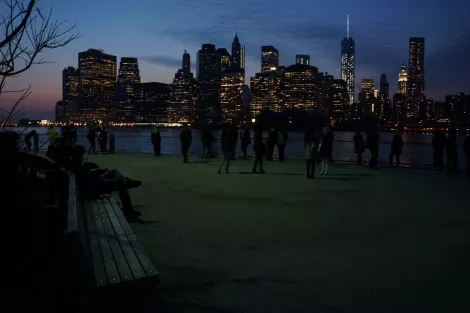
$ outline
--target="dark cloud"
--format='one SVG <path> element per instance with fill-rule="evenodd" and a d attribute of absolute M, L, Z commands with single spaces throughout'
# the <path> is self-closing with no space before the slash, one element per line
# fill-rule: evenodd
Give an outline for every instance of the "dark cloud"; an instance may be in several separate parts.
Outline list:
<path fill-rule="evenodd" d="M 151 63 L 170 68 L 178 69 L 182 67 L 182 54 L 180 58 L 169 57 L 167 56 L 152 56 L 140 57 L 139 59 L 149 63 Z M 196 63 L 192 61 L 191 67 L 195 67 Z"/>

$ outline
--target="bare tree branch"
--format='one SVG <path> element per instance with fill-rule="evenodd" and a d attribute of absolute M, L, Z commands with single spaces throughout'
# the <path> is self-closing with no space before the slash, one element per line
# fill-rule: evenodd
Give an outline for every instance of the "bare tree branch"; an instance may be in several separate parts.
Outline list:
<path fill-rule="evenodd" d="M 16 92 L 21 93 L 21 95 L 8 113 L 0 118 L 0 132 L 4 131 L 13 120 L 18 118 L 23 112 L 20 103 L 30 95 L 31 86 L 25 89 L 19 90 L 5 90 L 6 82 L 6 78 L 18 75 L 28 70 L 32 65 L 50 63 L 38 57 L 43 51 L 63 47 L 82 35 L 73 32 L 76 24 L 64 29 L 65 21 L 56 21 L 52 19 L 52 9 L 46 12 L 38 6 L 39 0 L 3 0 L 0 4 L 0 48 L 0 98 L 3 93 L 11 93 Z M 7 110 L 1 109 L 1 113 Z"/>

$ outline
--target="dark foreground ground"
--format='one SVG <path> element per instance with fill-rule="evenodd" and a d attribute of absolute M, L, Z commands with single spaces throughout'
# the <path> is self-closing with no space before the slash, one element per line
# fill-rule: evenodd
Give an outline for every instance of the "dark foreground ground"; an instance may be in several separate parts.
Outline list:
<path fill-rule="evenodd" d="M 300 161 L 272 162 L 266 164 L 267 175 L 251 175 L 251 161 L 235 161 L 230 175 L 216 174 L 218 161 L 207 162 L 194 157 L 189 164 L 182 164 L 179 157 L 156 158 L 148 155 L 108 155 L 89 157 L 103 167 L 118 168 L 126 175 L 144 182 L 140 188 L 132 191 L 133 202 L 143 214 L 143 222 L 132 224 L 163 278 L 161 293 L 167 312 L 179 312 L 307 313 L 316 312 L 394 312 L 469 312 L 468 296 L 470 292 L 470 182 L 461 176 L 449 177 L 443 173 L 405 169 L 382 169 L 377 171 L 349 166 L 333 166 L 330 176 L 308 181 L 304 175 L 304 163 Z"/>

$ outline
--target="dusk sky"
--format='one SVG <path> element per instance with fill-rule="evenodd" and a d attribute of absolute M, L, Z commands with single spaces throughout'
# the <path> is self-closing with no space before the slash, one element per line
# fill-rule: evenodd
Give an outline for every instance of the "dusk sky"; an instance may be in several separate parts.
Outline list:
<path fill-rule="evenodd" d="M 351 27 L 350 33 L 356 43 L 356 81 L 358 86 L 362 78 L 371 78 L 377 81 L 383 72 L 389 77 L 392 94 L 396 92 L 398 73 L 402 62 L 408 63 L 408 37 L 425 37 L 425 65 L 426 95 L 436 100 L 443 100 L 445 95 L 460 92 L 470 92 L 470 0 L 396 0 L 392 1 L 338 0 L 321 1 L 303 0 L 239 0 L 235 1 L 213 0 L 137 0 L 133 1 L 115 0 L 41 0 L 40 5 L 45 8 L 54 8 L 54 19 L 67 21 L 69 25 L 78 22 L 76 30 L 84 36 L 64 48 L 45 52 L 40 57 L 54 64 L 37 65 L 24 74 L 8 81 L 6 89 L 16 89 L 31 85 L 33 93 L 24 103 L 26 112 L 22 117 L 53 119 L 54 106 L 61 98 L 61 72 L 64 67 L 78 65 L 78 52 L 93 48 L 103 49 L 107 53 L 120 57 L 138 57 L 142 82 L 154 81 L 170 83 L 176 71 L 181 65 L 181 58 L 185 49 L 191 54 L 192 70 L 195 74 L 196 52 L 203 43 L 211 43 L 229 50 L 234 36 L 237 31 L 241 44 L 246 46 L 246 84 L 250 77 L 260 70 L 261 45 L 273 45 L 279 50 L 281 66 L 295 64 L 295 54 L 310 54 L 312 65 L 339 78 L 340 71 L 340 42 L 346 34 L 346 16 L 350 13 Z M 8 98 L 0 98 L 0 107 L 10 106 L 12 101 L 10 93 Z"/>

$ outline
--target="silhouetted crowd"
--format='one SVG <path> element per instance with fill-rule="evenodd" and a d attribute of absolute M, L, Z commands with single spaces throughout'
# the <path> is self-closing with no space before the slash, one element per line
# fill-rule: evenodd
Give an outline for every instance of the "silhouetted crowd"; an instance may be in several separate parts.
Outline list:
<path fill-rule="evenodd" d="M 141 182 L 125 176 L 116 169 L 100 168 L 97 164 L 90 162 L 85 158 L 85 154 L 96 154 L 96 139 L 99 145 L 99 153 L 107 154 L 108 132 L 104 126 L 93 124 L 88 126 L 87 137 L 89 144 L 88 150 L 77 144 L 77 130 L 74 125 L 65 125 L 59 133 L 51 126 L 47 132 L 49 147 L 46 155 L 55 161 L 57 165 L 76 175 L 77 182 L 84 198 L 94 198 L 106 193 L 118 192 L 122 205 L 122 210 L 127 217 L 137 217 L 141 214 L 133 208 L 128 190 L 140 186 Z M 239 129 L 233 125 L 225 124 L 222 129 L 221 138 L 222 161 L 217 170 L 218 174 L 230 173 L 230 164 L 235 158 L 236 147 L 240 139 L 242 157 L 245 161 L 248 157 L 248 147 L 253 144 L 254 159 L 251 173 L 265 174 L 264 161 L 273 161 L 276 147 L 279 161 L 283 162 L 285 158 L 285 151 L 289 138 L 287 131 L 283 129 L 270 128 L 265 138 L 261 128 L 255 126 L 252 138 L 250 128 L 243 126 Z M 314 127 L 310 127 L 305 131 L 304 140 L 306 163 L 306 178 L 315 179 L 316 164 L 322 164 L 318 175 L 327 175 L 333 160 L 332 156 L 334 140 L 334 135 L 331 127 L 325 126 L 319 131 Z M 433 150 L 433 166 L 439 170 L 443 170 L 445 158 L 447 174 L 456 174 L 458 167 L 457 134 L 456 130 L 451 130 L 447 135 L 439 131 L 435 133 L 432 140 Z M 354 152 L 357 156 L 357 165 L 363 165 L 363 153 L 368 149 L 370 153 L 370 159 L 367 165 L 372 169 L 377 169 L 380 141 L 380 134 L 377 129 L 366 132 L 366 140 L 359 131 L 354 136 Z M 400 163 L 400 157 L 404 148 L 404 143 L 401 132 L 397 130 L 394 134 L 390 148 L 389 165 L 398 167 Z M 181 151 L 184 163 L 188 163 L 188 156 L 192 141 L 192 131 L 188 125 L 184 125 L 180 132 Z M 214 138 L 210 126 L 201 130 L 202 156 L 209 158 L 214 157 L 212 149 Z M 157 127 L 151 130 L 150 137 L 155 156 L 161 156 L 161 143 L 162 137 Z M 466 135 L 463 145 L 465 159 L 465 174 L 470 177 L 470 134 Z M 32 139 L 37 142 L 38 133 L 33 130 L 25 135 L 26 151 L 31 151 Z"/>

